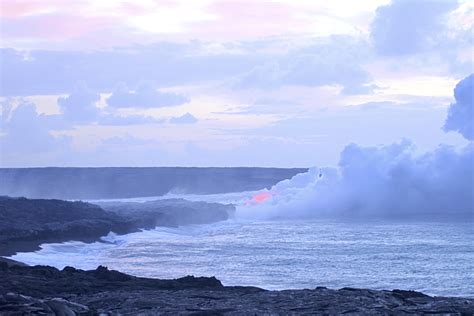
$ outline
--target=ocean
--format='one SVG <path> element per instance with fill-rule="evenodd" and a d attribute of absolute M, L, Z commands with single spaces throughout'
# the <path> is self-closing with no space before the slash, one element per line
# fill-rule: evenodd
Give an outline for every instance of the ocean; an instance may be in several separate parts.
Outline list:
<path fill-rule="evenodd" d="M 308 220 L 254 220 L 232 219 L 227 221 L 213 224 L 168 228 L 161 227 L 151 230 L 119 236 L 113 234 L 103 237 L 103 241 L 89 244 L 78 242 L 69 242 L 58 244 L 43 244 L 41 250 L 29 253 L 19 253 L 10 258 L 30 264 L 44 264 L 62 268 L 68 265 L 83 269 L 95 269 L 99 264 L 138 276 L 162 278 L 178 278 L 186 275 L 205 276 L 215 276 L 226 285 L 255 286 L 271 290 L 324 287 L 335 288 L 347 287 L 379 289 L 405 289 L 421 291 L 429 295 L 474 297 L 474 229 L 472 223 L 408 222 L 363 222 Z M 208 196 L 203 200 L 221 202 L 237 201 L 247 193 Z"/>

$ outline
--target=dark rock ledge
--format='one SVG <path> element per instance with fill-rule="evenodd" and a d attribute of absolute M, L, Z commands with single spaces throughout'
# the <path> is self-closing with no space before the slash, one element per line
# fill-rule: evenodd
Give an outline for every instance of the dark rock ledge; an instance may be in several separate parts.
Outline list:
<path fill-rule="evenodd" d="M 419 292 L 399 290 L 386 291 L 346 288 L 336 290 L 319 287 L 313 289 L 274 291 L 268 291 L 253 287 L 235 287 L 223 286 L 217 278 L 196 277 L 190 276 L 173 280 L 164 280 L 135 277 L 99 266 L 96 270 L 84 271 L 69 267 L 59 270 L 53 267 L 39 266 L 29 267 L 0 262 L 0 315 L 170 315 L 182 314 L 195 315 L 240 315 L 317 314 L 332 315 L 336 314 L 363 315 L 408 315 L 431 314 L 458 315 L 474 315 L 474 299 L 460 298 L 432 297 Z"/>
<path fill-rule="evenodd" d="M 211 223 L 226 220 L 235 212 L 235 206 L 216 203 L 196 202 L 179 199 L 158 200 L 142 203 L 103 203 L 99 205 L 77 201 L 17 198 L 0 196 L 0 256 L 10 256 L 18 252 L 28 252 L 38 250 L 43 243 L 54 243 L 72 240 L 87 242 L 94 242 L 111 232 L 119 234 L 124 234 L 138 231 L 142 229 L 152 229 L 158 226 L 176 227 L 183 225 Z"/>

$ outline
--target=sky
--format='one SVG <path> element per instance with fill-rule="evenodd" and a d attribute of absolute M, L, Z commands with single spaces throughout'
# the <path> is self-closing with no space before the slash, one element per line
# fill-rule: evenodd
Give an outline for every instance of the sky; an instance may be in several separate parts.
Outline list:
<path fill-rule="evenodd" d="M 466 102 L 470 112 L 457 113 L 455 86 L 473 72 L 473 45 L 474 1 L 448 0 L 366 0 L 352 1 L 280 0 L 276 1 L 178 0 L 0 0 L 0 101 L 1 105 L 0 162 L 1 167 L 66 166 L 232 166 L 303 167 L 336 165 L 346 145 L 373 146 L 409 141 L 419 154 L 438 148 L 441 144 L 462 148 L 472 141 L 472 93 Z"/>

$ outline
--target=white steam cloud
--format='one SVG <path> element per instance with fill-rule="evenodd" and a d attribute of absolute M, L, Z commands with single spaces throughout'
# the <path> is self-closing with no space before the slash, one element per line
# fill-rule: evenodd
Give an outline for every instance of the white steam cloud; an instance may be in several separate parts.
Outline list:
<path fill-rule="evenodd" d="M 260 203 L 247 204 L 238 208 L 237 216 L 245 218 L 271 219 L 280 218 L 313 218 L 382 219 L 452 219 L 467 220 L 472 219 L 474 206 L 474 163 L 473 158 L 474 146 L 471 144 L 459 152 L 452 147 L 442 146 L 435 151 L 416 157 L 413 152 L 415 148 L 408 141 L 388 146 L 366 148 L 355 145 L 349 145 L 342 151 L 339 167 L 322 169 L 313 168 L 307 173 L 298 175 L 291 179 L 280 182 L 270 190 L 271 197 Z"/>
<path fill-rule="evenodd" d="M 474 74 L 471 75 L 460 81 L 456 86 L 454 90 L 454 95 L 456 102 L 450 105 L 447 118 L 444 127 L 445 131 L 457 131 L 467 139 L 473 141 L 474 139 Z"/>
<path fill-rule="evenodd" d="M 374 147 L 362 147 L 355 144 L 349 145 L 342 151 L 338 168 L 310 169 L 310 171 L 279 183 L 259 199 L 258 196 L 248 203 L 238 207 L 237 217 L 257 219 L 331 218 L 356 220 L 381 219 L 404 220 L 474 220 L 474 142 L 459 151 L 450 146 L 442 145 L 435 150 L 420 156 L 415 154 L 415 146 L 408 140 L 393 145 Z M 456 103 L 451 106 L 448 121 L 451 129 L 455 129 L 468 139 L 472 140 L 469 124 L 474 124 L 472 113 L 473 102 L 472 95 L 473 75 L 458 83 L 455 91 Z M 459 117 L 452 107 L 461 107 L 465 116 Z"/>

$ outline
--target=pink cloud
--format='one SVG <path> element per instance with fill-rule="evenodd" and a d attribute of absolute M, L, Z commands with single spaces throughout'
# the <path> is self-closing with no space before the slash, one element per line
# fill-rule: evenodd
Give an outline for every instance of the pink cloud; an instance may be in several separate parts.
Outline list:
<path fill-rule="evenodd" d="M 244 0 L 230 1 L 217 1 L 210 3 L 205 9 L 206 13 L 215 18 L 197 22 L 186 22 L 186 18 L 176 16 L 176 20 L 182 20 L 181 28 L 185 32 L 177 33 L 162 33 L 158 34 L 139 29 L 128 18 L 144 16 L 154 12 L 158 12 L 164 8 L 180 7 L 176 14 L 193 15 L 180 8 L 187 3 L 174 0 L 159 0 L 142 2 L 118 1 L 105 9 L 100 6 L 100 2 L 95 3 L 89 0 L 76 0 L 72 1 L 60 0 L 0 0 L 2 7 L 1 13 L 2 19 L 2 37 L 14 44 L 21 43 L 25 39 L 34 44 L 42 45 L 53 39 L 57 44 L 62 40 L 70 40 L 66 45 L 71 45 L 73 40 L 79 45 L 87 45 L 92 42 L 101 46 L 111 44 L 161 40 L 165 38 L 183 39 L 222 40 L 237 40 L 270 36 L 284 35 L 296 31 L 303 32 L 310 31 L 309 20 L 300 18 L 302 11 L 307 12 L 305 8 L 299 5 L 270 2 L 261 2 Z M 203 14 L 202 8 L 190 6 L 190 9 L 196 9 L 196 14 Z"/>
<path fill-rule="evenodd" d="M 85 1 L 79 0 L 72 1 L 56 0 L 2 0 L 0 14 L 2 18 L 2 37 L 5 39 L 20 39 L 24 38 L 33 39 L 57 39 L 61 40 L 69 38 L 79 37 L 104 27 L 113 23 L 113 18 L 97 16 L 89 17 L 81 13 L 86 7 Z"/>
<path fill-rule="evenodd" d="M 71 1 L 63 0 L 1 0 L 0 14 L 3 39 L 12 42 L 25 39 L 39 43 L 51 40 L 57 41 L 74 39 L 103 46 L 108 43 L 113 45 L 132 41 L 134 36 L 138 40 L 143 38 L 146 34 L 131 29 L 127 24 L 127 17 L 144 15 L 154 10 L 158 10 L 164 6 L 174 6 L 178 2 L 171 0 L 165 0 L 145 5 L 129 2 L 118 2 L 109 9 L 101 11 L 95 7 L 93 2 L 78 0 Z"/>
<path fill-rule="evenodd" d="M 129 15 L 142 15 L 150 13 L 150 10 L 158 10 L 164 7 L 174 7 L 178 5 L 178 2 L 174 0 L 156 0 L 152 2 L 152 6 L 147 6 L 136 3 L 127 2 L 120 4 L 117 10 L 120 14 Z"/>
<path fill-rule="evenodd" d="M 114 23 L 114 19 L 103 17 L 85 17 L 61 14 L 45 14 L 41 15 L 12 18 L 4 18 L 2 22 L 3 29 L 2 36 L 6 38 L 51 38 L 62 39 L 81 36 L 96 30 L 106 27 Z"/>
<path fill-rule="evenodd" d="M 45 10 L 50 11 L 62 12 L 67 11 L 73 11 L 84 5 L 84 2 L 81 0 L 70 1 L 58 0 L 2 0 L 0 7 L 0 16 L 12 18 L 39 14 L 44 13 Z"/>
<path fill-rule="evenodd" d="M 241 19 L 254 20 L 258 20 L 265 23 L 271 20 L 271 22 L 275 22 L 287 20 L 291 17 L 292 9 L 289 5 L 277 3 L 263 3 L 243 1 L 234 1 L 230 2 L 218 2 L 214 3 L 209 7 L 210 11 L 218 14 L 223 19 L 230 17 Z"/>
<path fill-rule="evenodd" d="M 217 19 L 210 21 L 194 23 L 187 28 L 193 32 L 205 37 L 215 37 L 225 39 L 237 39 L 278 35 L 285 34 L 291 29 L 304 29 L 306 22 L 299 19 L 297 15 L 299 11 L 296 7 L 288 4 L 265 2 L 237 1 L 226 2 L 213 2 L 208 8 L 209 13 L 216 15 Z"/>
<path fill-rule="evenodd" d="M 35 12 L 44 8 L 44 4 L 42 5 L 36 1 L 21 1 L 3 0 L 0 6 L 0 16 L 5 17 L 16 17 L 21 16 Z"/>

